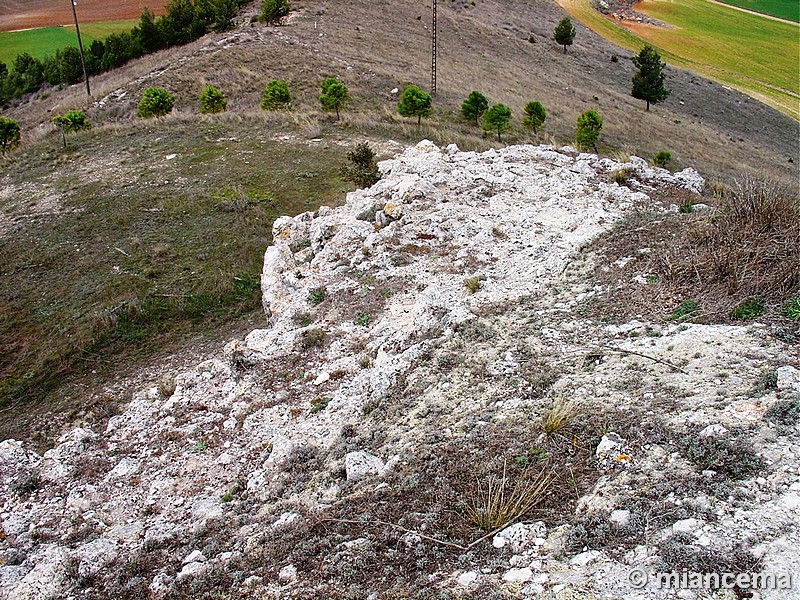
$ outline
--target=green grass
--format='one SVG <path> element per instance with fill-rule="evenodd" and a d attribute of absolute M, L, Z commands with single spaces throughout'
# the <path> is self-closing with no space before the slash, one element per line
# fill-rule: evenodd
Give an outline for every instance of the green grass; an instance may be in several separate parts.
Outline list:
<path fill-rule="evenodd" d="M 36 185 L 36 195 L 21 190 L 3 201 L 0 210 L 10 215 L 29 212 L 37 198 L 59 197 L 64 211 L 59 217 L 23 218 L 0 242 L 0 315 L 0 406 L 23 399 L 44 398 L 69 375 L 142 360 L 162 346 L 211 330 L 245 314 L 260 312 L 260 275 L 265 249 L 271 241 L 271 225 L 276 217 L 341 203 L 348 188 L 337 177 L 345 152 L 335 144 L 314 146 L 301 142 L 274 141 L 276 126 L 255 117 L 205 120 L 171 118 L 158 123 L 144 122 L 110 128 L 99 127 L 73 136 L 69 149 L 61 150 L 52 138 L 22 149 L 6 167 L 11 185 Z M 297 177 L 301 173 L 314 173 L 314 177 Z"/>
<path fill-rule="evenodd" d="M 800 57 L 797 26 L 767 19 L 701 0 L 683 0 L 679 3 L 662 0 L 647 0 L 636 5 L 638 11 L 673 27 L 667 28 L 639 25 L 628 25 L 630 31 L 622 28 L 608 20 L 591 8 L 588 0 L 559 0 L 560 4 L 574 17 L 607 39 L 631 51 L 638 52 L 644 40 L 659 48 L 665 61 L 675 66 L 688 69 L 736 88 L 780 110 L 796 119 L 800 119 L 800 72 L 797 67 Z"/>
<path fill-rule="evenodd" d="M 777 17 L 796 22 L 800 22 L 800 7 L 797 0 L 719 0 L 727 4 L 768 15 Z"/>
<path fill-rule="evenodd" d="M 16 56 L 26 52 L 35 58 L 42 59 L 48 55 L 54 55 L 56 51 L 67 46 L 77 47 L 77 39 L 74 25 L 64 27 L 48 27 L 22 31 L 8 32 L 0 32 L 0 61 L 10 66 Z M 82 24 L 81 29 L 82 40 L 86 48 L 93 40 L 103 39 L 112 33 L 117 33 L 130 30 L 138 24 L 138 20 L 121 20 L 105 22 Z"/>

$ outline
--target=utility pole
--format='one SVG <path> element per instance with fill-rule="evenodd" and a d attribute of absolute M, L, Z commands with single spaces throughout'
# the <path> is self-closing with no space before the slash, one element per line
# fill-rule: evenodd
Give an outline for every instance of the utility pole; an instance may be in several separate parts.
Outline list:
<path fill-rule="evenodd" d="M 90 85 L 85 63 L 84 52 L 80 32 L 76 9 L 76 0 L 71 0 L 72 9 L 76 30 L 79 49 L 81 64 L 83 72 L 87 94 L 87 97 L 91 98 Z"/>
<path fill-rule="evenodd" d="M 432 25 L 431 29 L 432 33 L 431 54 L 431 95 L 436 96 L 437 72 L 437 0 L 432 0 Z"/>

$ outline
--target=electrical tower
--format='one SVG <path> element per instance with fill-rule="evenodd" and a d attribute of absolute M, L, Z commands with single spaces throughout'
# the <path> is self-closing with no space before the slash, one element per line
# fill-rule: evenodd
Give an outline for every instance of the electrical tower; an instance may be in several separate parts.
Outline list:
<path fill-rule="evenodd" d="M 437 70 L 437 0 L 432 0 L 432 25 L 431 29 L 432 33 L 431 52 L 431 95 L 436 96 Z"/>

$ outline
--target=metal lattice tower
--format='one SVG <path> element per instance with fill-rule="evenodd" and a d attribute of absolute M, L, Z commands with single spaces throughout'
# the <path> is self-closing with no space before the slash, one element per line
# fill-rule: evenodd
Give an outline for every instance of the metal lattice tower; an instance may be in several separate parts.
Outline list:
<path fill-rule="evenodd" d="M 432 0 L 432 25 L 431 29 L 432 33 L 431 52 L 431 95 L 436 96 L 437 72 L 437 0 Z"/>

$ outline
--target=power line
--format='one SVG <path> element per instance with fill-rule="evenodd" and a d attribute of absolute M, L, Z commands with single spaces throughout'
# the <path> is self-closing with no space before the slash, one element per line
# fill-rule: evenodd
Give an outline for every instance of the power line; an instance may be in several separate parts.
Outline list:
<path fill-rule="evenodd" d="M 437 0 L 432 0 L 432 25 L 431 29 L 432 33 L 431 52 L 431 95 L 436 96 L 437 72 Z"/>

